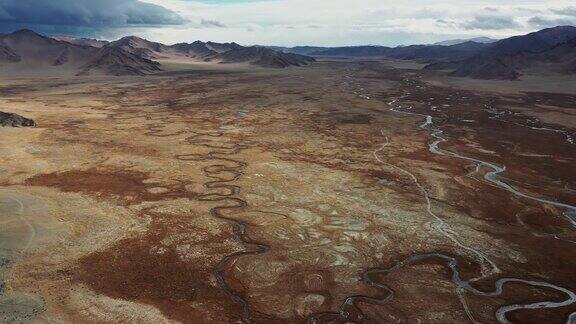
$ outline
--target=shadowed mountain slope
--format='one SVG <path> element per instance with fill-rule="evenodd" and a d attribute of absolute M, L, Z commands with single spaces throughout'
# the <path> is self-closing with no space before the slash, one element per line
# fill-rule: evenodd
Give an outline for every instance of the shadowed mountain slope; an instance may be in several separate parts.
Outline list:
<path fill-rule="evenodd" d="M 247 47 L 231 50 L 217 55 L 210 59 L 216 60 L 222 63 L 243 63 L 247 62 L 251 64 L 263 67 L 282 68 L 292 66 L 304 66 L 314 61 L 314 59 L 310 57 L 296 54 L 279 52 L 263 47 L 253 46 L 255 47 Z"/>
<path fill-rule="evenodd" d="M 0 68 L 3 72 L 16 74 L 21 73 L 32 73 L 36 74 L 55 73 L 66 75 L 81 75 L 92 74 L 115 75 L 142 75 L 160 70 L 159 64 L 119 49 L 113 51 L 106 47 L 101 48 L 85 45 L 80 45 L 40 35 L 30 30 L 21 30 L 11 34 L 1 35 L 0 40 Z"/>
<path fill-rule="evenodd" d="M 560 26 L 521 36 L 517 36 L 497 42 L 491 47 L 466 60 L 431 64 L 425 68 L 435 70 L 452 70 L 451 75 L 459 77 L 468 77 L 480 79 L 516 80 L 524 73 L 543 74 L 555 73 L 564 74 L 576 74 L 576 27 Z"/>
<path fill-rule="evenodd" d="M 273 68 L 283 68 L 293 66 L 302 66 L 314 61 L 314 59 L 310 57 L 278 51 L 262 47 L 244 47 L 235 43 L 226 43 L 204 42 L 198 41 L 191 43 L 180 43 L 170 46 L 148 41 L 134 36 L 129 36 L 109 44 L 106 46 L 120 48 L 123 50 L 144 58 L 161 60 L 166 59 L 173 59 L 197 61 L 208 61 L 222 63 L 245 63 L 262 67 Z"/>
<path fill-rule="evenodd" d="M 84 75 L 95 74 L 102 72 L 107 75 L 121 76 L 124 75 L 139 75 L 141 76 L 161 71 L 160 63 L 156 62 L 122 50 L 122 49 L 106 46 L 100 49 L 99 49 L 95 56 L 86 64 L 81 67 L 81 71 L 77 75 Z"/>
<path fill-rule="evenodd" d="M 494 43 L 488 48 L 486 52 L 494 54 L 515 54 L 521 52 L 540 52 L 548 50 L 558 45 L 566 42 L 576 37 L 576 27 L 572 26 L 559 26 L 557 27 L 549 28 L 524 35 L 507 38 Z"/>
<path fill-rule="evenodd" d="M 449 41 L 431 45 L 421 45 L 401 46 L 393 48 L 382 46 L 361 46 L 339 47 L 316 50 L 308 54 L 319 57 L 378 58 L 388 58 L 417 61 L 423 63 L 430 63 L 426 68 L 441 70 L 446 69 L 453 70 L 452 76 L 470 77 L 484 79 L 501 79 L 512 80 L 516 79 L 522 74 L 519 70 L 544 65 L 536 63 L 556 60 L 559 65 L 548 64 L 547 68 L 560 73 L 572 73 L 570 67 L 572 63 L 568 58 L 558 58 L 559 55 L 570 55 L 571 47 L 567 47 L 545 56 L 530 55 L 527 53 L 539 53 L 548 51 L 576 37 L 576 27 L 570 26 L 561 26 L 545 29 L 525 35 L 517 36 L 497 41 L 485 38 L 466 40 Z M 282 49 L 287 52 L 291 49 Z"/>

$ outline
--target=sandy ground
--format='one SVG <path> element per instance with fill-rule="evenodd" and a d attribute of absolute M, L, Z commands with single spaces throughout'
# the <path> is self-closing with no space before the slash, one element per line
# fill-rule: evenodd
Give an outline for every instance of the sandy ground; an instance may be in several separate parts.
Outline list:
<path fill-rule="evenodd" d="M 500 294 L 484 296 L 458 286 L 452 279 L 447 257 L 456 261 L 459 275 L 478 291 L 494 291 L 498 278 L 539 281 L 575 292 L 574 269 L 576 234 L 562 208 L 519 197 L 487 183 L 483 176 L 489 171 L 465 160 L 432 154 L 427 146 L 433 141 L 422 116 L 395 112 L 390 109 L 432 116 L 447 138 L 442 148 L 508 167 L 503 178 L 525 194 L 576 205 L 576 148 L 566 138 L 575 131 L 576 96 L 535 90 L 494 92 L 487 85 L 474 92 L 475 86 L 418 70 L 419 65 L 393 62 L 322 62 L 307 67 L 275 71 L 205 65 L 182 72 L 175 61 L 167 73 L 143 78 L 5 79 L 0 82 L 1 109 L 35 119 L 39 126 L 33 129 L 0 129 L 0 240 L 0 322 L 93 323 L 232 323 L 371 322 L 428 323 L 497 322 L 497 314 L 505 305 L 566 300 L 561 290 L 519 282 L 507 283 Z M 505 313 L 508 321 L 528 323 L 564 323 L 576 308 L 571 302 L 563 306 L 533 310 L 521 309 Z M 399 262 L 415 256 L 418 262 Z"/>

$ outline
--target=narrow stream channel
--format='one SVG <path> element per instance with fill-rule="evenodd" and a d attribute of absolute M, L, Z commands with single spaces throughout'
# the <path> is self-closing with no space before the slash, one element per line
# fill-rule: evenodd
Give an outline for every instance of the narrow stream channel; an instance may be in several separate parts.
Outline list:
<path fill-rule="evenodd" d="M 484 179 L 490 184 L 507 191 L 518 197 L 558 207 L 564 210 L 564 216 L 576 230 L 576 206 L 544 198 L 532 196 L 520 191 L 504 181 L 498 176 L 502 173 L 506 171 L 506 166 L 500 166 L 493 163 L 466 156 L 440 148 L 440 144 L 448 142 L 444 135 L 443 130 L 433 124 L 433 116 L 401 110 L 401 106 L 396 104 L 397 100 L 394 100 L 388 104 L 393 107 L 389 110 L 399 113 L 425 117 L 425 122 L 418 127 L 429 130 L 434 141 L 429 144 L 429 151 L 437 155 L 448 156 L 463 160 L 469 161 L 474 163 L 480 168 L 484 167 L 490 170 L 484 175 Z"/>
<path fill-rule="evenodd" d="M 455 284 L 465 312 L 472 323 L 479 323 L 475 319 L 472 311 L 467 304 L 464 296 L 459 293 L 463 291 L 473 295 L 487 298 L 500 296 L 503 292 L 505 285 L 509 283 L 519 283 L 538 288 L 544 288 L 554 290 L 565 296 L 563 301 L 545 301 L 533 303 L 504 305 L 498 308 L 495 314 L 496 319 L 501 323 L 506 324 L 511 323 L 507 318 L 507 314 L 514 311 L 533 309 L 551 309 L 569 306 L 576 303 L 576 293 L 566 288 L 542 281 L 506 277 L 496 280 L 494 291 L 484 291 L 476 289 L 470 284 L 470 280 L 463 279 L 460 274 L 457 261 L 454 257 L 437 253 L 412 255 L 389 268 L 375 268 L 366 270 L 362 275 L 362 282 L 367 285 L 381 290 L 383 294 L 375 297 L 356 295 L 346 298 L 337 312 L 311 315 L 312 323 L 322 322 L 323 316 L 335 316 L 346 321 L 370 321 L 358 306 L 358 302 L 381 304 L 387 303 L 393 299 L 395 293 L 388 286 L 372 278 L 376 274 L 384 275 L 400 271 L 406 267 L 418 262 L 434 259 L 443 261 L 450 270 L 451 274 L 451 281 Z M 506 171 L 506 166 L 501 166 L 440 148 L 440 144 L 448 142 L 442 129 L 434 125 L 434 116 L 407 111 L 398 103 L 405 95 L 388 103 L 390 110 L 396 113 L 419 116 L 425 119 L 418 127 L 429 131 L 433 140 L 428 146 L 430 152 L 437 155 L 446 156 L 472 162 L 477 166 L 477 172 L 482 168 L 488 169 L 484 176 L 488 184 L 509 192 L 518 197 L 561 208 L 565 211 L 564 215 L 572 226 L 576 228 L 576 206 L 543 198 L 531 196 L 518 190 L 500 178 L 500 174 Z M 358 97 L 368 100 L 373 97 L 362 89 L 354 92 Z M 576 311 L 568 316 L 566 324 L 576 324 Z M 351 85 L 352 75 L 346 75 L 347 80 L 344 84 Z M 376 159 L 381 161 L 376 154 Z M 419 179 L 414 179 L 417 184 Z M 570 138 L 566 139 L 571 143 Z"/>
<path fill-rule="evenodd" d="M 440 254 L 423 254 L 412 256 L 388 269 L 375 269 L 367 271 L 364 275 L 366 280 L 368 274 L 379 273 L 389 273 L 399 270 L 405 266 L 424 259 L 433 257 L 445 260 L 452 273 L 452 282 L 462 289 L 477 296 L 488 297 L 495 297 L 502 294 L 504 285 L 511 282 L 522 283 L 535 287 L 552 289 L 564 294 L 567 298 L 562 302 L 546 301 L 529 304 L 514 304 L 500 307 L 496 313 L 497 320 L 501 323 L 511 323 L 506 319 L 506 314 L 517 310 L 555 308 L 564 307 L 576 303 L 576 294 L 568 289 L 545 282 L 512 278 L 502 278 L 496 281 L 495 290 L 491 292 L 484 292 L 476 289 L 461 277 L 457 268 L 457 263 L 454 258 Z M 447 156 L 475 163 L 478 168 L 485 168 L 489 170 L 484 176 L 485 181 L 492 185 L 509 192 L 515 196 L 561 208 L 565 211 L 563 214 L 573 227 L 576 228 L 576 206 L 543 198 L 535 197 L 522 192 L 507 183 L 498 176 L 506 170 L 506 166 L 500 166 L 493 163 L 466 156 L 440 148 L 440 144 L 448 142 L 442 129 L 434 125 L 434 116 L 401 110 L 401 106 L 396 99 L 388 104 L 393 112 L 404 114 L 420 116 L 424 118 L 424 122 L 418 128 L 430 130 L 430 136 L 434 139 L 429 145 L 429 151 L 435 155 Z M 576 311 L 567 318 L 567 324 L 576 324 Z"/>

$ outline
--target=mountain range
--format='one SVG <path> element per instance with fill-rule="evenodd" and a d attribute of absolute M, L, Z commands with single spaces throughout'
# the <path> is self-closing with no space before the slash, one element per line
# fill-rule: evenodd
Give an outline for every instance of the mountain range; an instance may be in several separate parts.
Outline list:
<path fill-rule="evenodd" d="M 314 61 L 313 58 L 292 53 L 286 53 L 268 48 L 257 46 L 245 47 L 235 43 L 226 43 L 204 42 L 198 41 L 191 43 L 180 43 L 170 46 L 159 43 L 148 41 L 144 39 L 132 36 L 128 36 L 116 41 L 107 44 L 102 47 L 110 47 L 119 48 L 129 53 L 151 60 L 187 60 L 222 63 L 247 63 L 261 67 L 274 68 L 283 68 L 293 66 L 304 66 Z"/>
<path fill-rule="evenodd" d="M 448 70 L 452 76 L 485 79 L 492 79 L 515 80 L 527 72 L 539 74 L 548 73 L 574 74 L 576 62 L 576 27 L 570 26 L 558 26 L 519 36 L 498 40 L 483 38 L 477 39 L 448 41 L 431 45 L 415 45 L 394 47 L 376 46 L 356 46 L 327 48 L 311 47 L 274 48 L 279 51 L 301 53 L 319 58 L 341 57 L 354 58 L 384 58 L 406 60 L 412 60 L 427 64 L 426 69 L 433 70 Z"/>
<path fill-rule="evenodd" d="M 194 42 L 166 45 L 131 36 L 111 42 L 82 38 L 59 37 L 55 38 L 47 37 L 25 29 L 9 34 L 0 34 L 0 72 L 10 74 L 35 73 L 73 75 L 146 75 L 162 71 L 162 62 L 166 60 L 176 60 L 190 62 L 203 62 L 247 64 L 270 68 L 281 68 L 306 65 L 315 60 L 311 57 L 295 54 L 281 52 L 261 47 L 245 47 L 235 43 Z"/>
<path fill-rule="evenodd" d="M 317 58 L 382 58 L 415 61 L 426 64 L 426 70 L 446 70 L 451 76 L 490 79 L 515 80 L 525 74 L 576 74 L 576 26 L 558 26 L 519 36 L 498 40 L 479 38 L 468 40 L 455 40 L 429 45 L 416 45 L 393 47 L 378 46 L 320 47 L 309 46 L 287 47 L 242 46 L 236 43 L 195 42 L 167 45 L 132 36 L 128 36 L 112 42 L 85 38 L 49 37 L 38 34 L 30 30 L 22 30 L 9 34 L 0 34 L 0 73 L 8 74 L 35 73 L 58 73 L 68 75 L 146 75 L 162 71 L 162 64 L 172 61 L 183 62 L 211 62 L 221 64 L 246 64 L 269 68 L 282 68 L 307 65 Z"/>
<path fill-rule="evenodd" d="M 563 74 L 576 74 L 576 27 L 568 26 L 561 26 L 543 30 L 525 35 L 513 37 L 499 41 L 479 51 L 473 56 L 467 59 L 433 63 L 427 66 L 426 69 L 435 70 L 449 70 L 452 76 L 485 79 L 516 80 L 525 73 L 536 74 L 548 74 L 552 73 Z"/>

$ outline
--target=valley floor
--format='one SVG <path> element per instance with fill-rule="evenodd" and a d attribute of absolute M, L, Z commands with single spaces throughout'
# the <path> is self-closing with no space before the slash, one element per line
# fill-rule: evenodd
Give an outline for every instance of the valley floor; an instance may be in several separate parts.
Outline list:
<path fill-rule="evenodd" d="M 202 69 L 135 78 L 14 79 L 0 81 L 1 109 L 35 119 L 37 129 L 0 128 L 0 322 L 147 322 L 223 323 L 227 322 L 284 323 L 318 322 L 439 323 L 483 322 L 563 323 L 576 318 L 576 289 L 574 270 L 576 255 L 576 93 L 469 90 L 438 74 L 384 62 L 319 62 L 306 68 L 279 70 Z M 497 88 L 519 86 L 511 81 Z"/>

